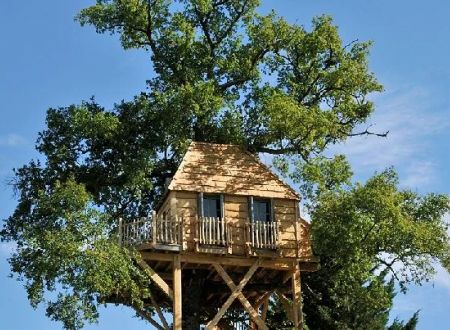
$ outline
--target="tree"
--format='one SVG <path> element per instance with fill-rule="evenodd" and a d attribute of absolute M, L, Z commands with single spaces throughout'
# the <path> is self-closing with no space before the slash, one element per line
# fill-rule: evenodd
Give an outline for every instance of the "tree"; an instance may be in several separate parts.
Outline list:
<path fill-rule="evenodd" d="M 343 155 L 325 159 L 323 153 L 329 146 L 358 135 L 387 135 L 357 130 L 373 113 L 373 105 L 367 96 L 383 89 L 368 68 L 369 42 L 354 42 L 344 45 L 330 17 L 314 18 L 311 30 L 289 23 L 274 13 L 262 15 L 257 12 L 259 0 L 98 0 L 95 5 L 82 10 L 76 18 L 83 25 L 92 25 L 100 33 L 119 34 L 123 49 L 138 48 L 149 54 L 155 74 L 148 82 L 148 90 L 129 101 L 118 103 L 110 111 L 92 100 L 80 104 L 47 110 L 47 127 L 39 136 L 36 149 L 45 157 L 45 163 L 33 161 L 16 170 L 14 184 L 19 200 L 15 211 L 6 221 L 0 237 L 4 240 L 17 242 L 17 250 L 10 260 L 12 270 L 25 284 L 31 304 L 47 303 L 47 316 L 63 322 L 66 329 L 80 329 L 85 322 L 94 322 L 98 315 L 98 305 L 110 300 L 137 308 L 144 314 L 153 312 L 146 305 L 151 289 L 144 284 L 145 276 L 132 261 L 138 257 L 119 247 L 114 236 L 117 218 L 131 219 L 148 214 L 160 196 L 165 178 L 172 176 L 190 140 L 239 144 L 254 153 L 274 154 L 277 168 L 296 179 L 308 199 L 312 217 L 315 249 L 322 258 L 322 270 L 315 276 L 306 277 L 305 310 L 312 328 L 349 328 L 361 321 L 371 322 L 379 315 L 381 328 L 385 325 L 393 294 L 393 286 L 386 276 L 389 269 L 394 277 L 411 273 L 412 277 L 400 278 L 402 285 L 431 277 L 435 258 L 448 266 L 448 244 L 441 216 L 448 208 L 447 197 L 435 195 L 421 197 L 409 192 L 398 191 L 392 172 L 376 176 L 364 186 L 351 186 L 351 171 Z M 397 271 L 390 262 L 398 259 L 404 263 L 405 271 Z M 408 254 L 402 254 L 406 239 L 411 240 Z M 377 231 L 382 230 L 384 236 L 372 235 L 371 225 Z M 355 240 L 363 238 L 364 244 L 359 247 Z M 335 230 L 342 234 L 337 243 Z M 348 252 L 354 263 L 345 260 Z"/>
<path fill-rule="evenodd" d="M 404 293 L 408 283 L 420 284 L 428 280 L 434 272 L 433 267 L 438 262 L 449 270 L 450 247 L 448 242 L 447 225 L 442 220 L 442 216 L 449 211 L 449 201 L 447 196 L 431 194 L 423 197 L 411 191 L 399 189 L 397 175 L 391 168 L 372 177 L 364 184 L 355 184 L 345 189 L 328 190 L 317 197 L 317 204 L 312 212 L 312 227 L 314 242 L 314 250 L 321 258 L 321 270 L 305 277 L 305 309 L 308 325 L 313 329 L 385 329 L 390 308 L 394 295 L 394 284 L 398 285 Z M 388 329 L 414 329 L 419 315 L 415 314 L 405 325 L 397 320 Z"/>

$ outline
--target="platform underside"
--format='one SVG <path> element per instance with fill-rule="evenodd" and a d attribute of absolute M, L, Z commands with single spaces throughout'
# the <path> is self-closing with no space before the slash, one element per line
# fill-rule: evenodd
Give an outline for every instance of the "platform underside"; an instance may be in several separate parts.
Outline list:
<path fill-rule="evenodd" d="M 183 301 L 188 302 L 194 290 L 199 295 L 194 298 L 202 303 L 201 309 L 207 314 L 214 315 L 218 309 L 222 306 L 230 295 L 230 289 L 219 274 L 213 264 L 220 264 L 236 285 L 240 282 L 253 264 L 259 258 L 253 257 L 240 257 L 209 255 L 200 255 L 196 253 L 180 254 L 181 260 L 183 291 Z M 252 305 L 257 305 L 260 300 L 269 294 L 275 292 L 281 293 L 288 297 L 292 296 L 290 279 L 292 274 L 292 268 L 295 263 L 299 263 L 301 271 L 317 271 L 318 264 L 315 259 L 309 260 L 301 260 L 293 258 L 265 258 L 242 290 L 244 295 Z M 165 253 L 150 251 L 140 251 L 143 259 L 169 286 L 173 286 L 173 253 Z M 169 309 L 172 305 L 172 300 L 155 287 L 152 293 L 160 306 Z M 228 310 L 242 310 L 242 304 L 236 299 Z"/>

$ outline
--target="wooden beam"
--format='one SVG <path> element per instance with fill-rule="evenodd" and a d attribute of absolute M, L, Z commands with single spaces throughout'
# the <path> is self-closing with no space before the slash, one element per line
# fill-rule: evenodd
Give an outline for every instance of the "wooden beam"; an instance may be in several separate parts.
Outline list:
<path fill-rule="evenodd" d="M 170 328 L 163 313 L 162 313 L 161 309 L 155 300 L 153 296 L 153 295 L 150 294 L 150 299 L 153 306 L 155 308 L 160 319 L 163 324 L 163 326 L 166 330 L 170 330 Z"/>
<path fill-rule="evenodd" d="M 173 286 L 174 290 L 173 309 L 173 316 L 174 330 L 182 330 L 182 282 L 181 284 L 182 279 L 181 268 L 180 255 L 176 254 L 173 258 Z"/>
<path fill-rule="evenodd" d="M 225 258 L 219 258 L 218 256 L 200 255 L 197 253 L 186 253 L 184 254 L 180 254 L 180 260 L 182 263 L 201 264 L 210 264 L 217 263 L 224 266 L 249 267 L 253 265 L 255 258 L 228 256 Z M 266 259 L 261 261 L 260 267 L 279 270 L 292 270 L 292 258 L 273 258 L 271 259 Z M 144 260 L 155 261 L 172 261 L 173 254 L 144 251 L 141 251 L 141 256 Z"/>
<path fill-rule="evenodd" d="M 265 299 L 263 303 L 263 305 L 261 313 L 261 317 L 264 322 L 265 322 L 267 315 L 267 313 L 269 305 L 269 301 L 270 295 L 268 295 Z"/>
<path fill-rule="evenodd" d="M 154 320 L 153 319 L 150 314 L 146 312 L 135 306 L 133 306 L 133 308 L 139 316 L 146 320 L 151 324 L 158 330 L 167 330 L 164 328 Z"/>
<path fill-rule="evenodd" d="M 258 259 L 252 266 L 237 286 L 235 285 L 233 281 L 222 267 L 222 266 L 217 263 L 213 264 L 219 274 L 233 292 L 216 315 L 213 320 L 208 323 L 207 328 L 208 330 L 215 327 L 226 311 L 231 305 L 236 298 L 240 300 L 241 303 L 244 307 L 249 313 L 253 321 L 258 325 L 259 329 L 264 330 L 268 329 L 256 310 L 254 309 L 242 293 L 242 290 L 247 283 L 253 275 L 262 262 Z"/>
<path fill-rule="evenodd" d="M 166 282 L 142 259 L 140 259 L 136 261 L 138 264 L 145 272 L 166 295 L 173 300 L 173 292 L 172 290 Z"/>
<path fill-rule="evenodd" d="M 301 262 L 300 260 L 300 264 L 301 272 L 315 272 L 319 270 L 320 268 L 320 263 L 316 262 Z"/>
<path fill-rule="evenodd" d="M 254 307 L 256 310 L 265 302 L 266 298 L 270 297 L 270 295 L 274 292 L 272 291 L 265 293 L 256 299 L 254 303 Z"/>
<path fill-rule="evenodd" d="M 289 299 L 284 296 L 284 294 L 278 291 L 275 292 L 285 311 L 289 320 L 294 323 L 293 319 L 292 310 L 292 303 Z"/>
<path fill-rule="evenodd" d="M 292 307 L 293 313 L 292 313 L 294 325 L 295 330 L 304 328 L 303 327 L 302 303 L 301 297 L 300 266 L 296 262 L 293 270 L 291 279 L 292 283 L 292 297 L 293 295 L 292 303 Z"/>
<path fill-rule="evenodd" d="M 273 283 L 269 284 L 265 283 L 248 283 L 242 290 L 243 293 L 256 293 L 258 296 L 257 300 L 263 299 L 266 294 L 270 294 L 273 291 L 277 290 L 284 293 L 291 292 L 291 285 L 289 284 Z M 213 282 L 209 281 L 208 283 L 205 283 L 204 288 L 210 293 L 214 294 L 218 293 L 227 292 L 228 287 L 226 284 L 222 283 Z M 261 305 L 264 300 L 260 300 Z M 233 273 L 228 270 L 227 269 L 228 273 Z"/>
<path fill-rule="evenodd" d="M 285 283 L 292 278 L 292 271 L 287 271 L 284 275 L 282 279 L 282 283 L 284 284 Z"/>

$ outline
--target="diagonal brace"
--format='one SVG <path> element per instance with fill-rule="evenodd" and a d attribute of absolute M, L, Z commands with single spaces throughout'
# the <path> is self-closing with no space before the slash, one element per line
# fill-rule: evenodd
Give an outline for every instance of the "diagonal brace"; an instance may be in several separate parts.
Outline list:
<path fill-rule="evenodd" d="M 170 328 L 164 315 L 162 312 L 161 308 L 159 306 L 151 293 L 150 294 L 150 299 L 153 306 L 156 310 L 159 317 L 162 323 L 165 330 L 170 330 Z"/>
<path fill-rule="evenodd" d="M 206 329 L 210 330 L 214 328 L 222 317 L 228 308 L 229 308 L 236 298 L 240 300 L 240 301 L 244 307 L 249 313 L 251 317 L 259 327 L 260 329 L 265 330 L 269 329 L 265 326 L 264 322 L 242 293 L 242 290 L 248 282 L 262 262 L 259 258 L 252 266 L 237 286 L 235 284 L 220 264 L 215 263 L 213 265 L 218 273 L 230 288 L 232 292 L 230 296 L 223 305 L 216 315 L 207 325 Z"/>
<path fill-rule="evenodd" d="M 142 259 L 137 259 L 139 260 L 136 260 L 138 264 L 150 278 L 150 279 L 154 281 L 157 286 L 171 299 L 173 300 L 173 291 L 165 281 Z"/>

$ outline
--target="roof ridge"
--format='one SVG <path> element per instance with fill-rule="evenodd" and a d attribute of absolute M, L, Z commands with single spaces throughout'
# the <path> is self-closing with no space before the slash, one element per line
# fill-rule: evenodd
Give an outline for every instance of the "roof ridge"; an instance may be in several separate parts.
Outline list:
<path fill-rule="evenodd" d="M 221 143 L 206 142 L 202 141 L 192 141 L 190 145 L 195 144 L 210 145 L 225 146 L 229 146 L 241 148 L 241 146 L 237 144 Z"/>

